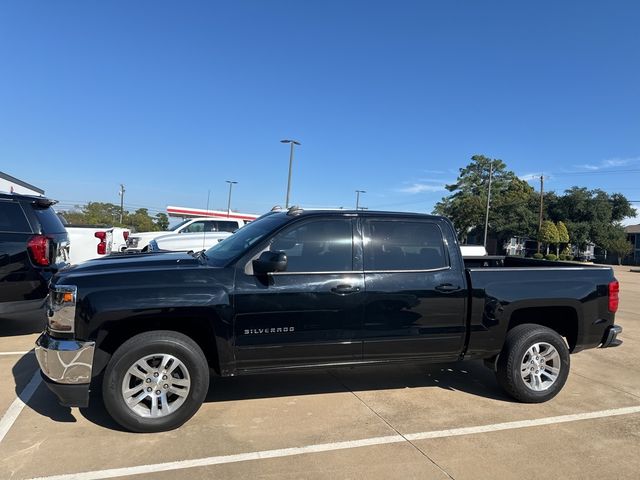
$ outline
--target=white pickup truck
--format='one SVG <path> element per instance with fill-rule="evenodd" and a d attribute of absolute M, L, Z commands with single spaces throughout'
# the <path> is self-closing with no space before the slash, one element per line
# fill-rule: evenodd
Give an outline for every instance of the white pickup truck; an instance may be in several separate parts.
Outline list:
<path fill-rule="evenodd" d="M 203 240 L 218 238 L 223 238 L 234 232 L 245 224 L 246 220 L 222 217 L 196 217 L 184 221 L 176 225 L 168 231 L 143 232 L 131 234 L 127 240 L 126 253 L 144 252 L 148 251 L 150 242 L 159 238 L 172 237 L 159 242 L 156 249 L 188 251 L 189 250 L 200 250 L 208 247 L 202 247 Z M 189 235 L 183 240 L 174 241 L 174 237 L 179 235 Z M 169 246 L 172 248 L 163 248 L 163 246 Z M 189 243 L 189 248 L 181 248 L 188 245 Z M 171 243 L 167 242 L 171 239 Z"/>
<path fill-rule="evenodd" d="M 196 233 L 188 233 L 164 235 L 156 238 L 149 243 L 148 251 L 195 251 L 206 250 L 233 234 L 229 232 L 198 232 Z"/>
<path fill-rule="evenodd" d="M 108 227 L 88 225 L 69 225 L 66 221 L 63 216 L 59 215 L 68 235 L 70 245 L 69 254 L 69 262 L 72 264 L 77 264 L 90 259 L 99 258 L 106 255 L 124 250 L 129 233 L 128 229 L 117 227 Z"/>

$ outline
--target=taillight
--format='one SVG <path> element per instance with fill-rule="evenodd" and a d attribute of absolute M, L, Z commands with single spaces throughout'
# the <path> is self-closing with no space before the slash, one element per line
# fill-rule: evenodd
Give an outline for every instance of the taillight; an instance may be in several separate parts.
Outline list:
<path fill-rule="evenodd" d="M 106 238 L 107 234 L 103 231 L 97 231 L 99 232 L 95 232 L 94 236 L 100 240 L 100 241 L 97 246 L 97 254 L 102 255 L 106 254 L 106 249 L 107 245 Z"/>
<path fill-rule="evenodd" d="M 129 231 L 123 231 L 123 235 L 125 242 L 128 240 L 129 235 Z"/>
<path fill-rule="evenodd" d="M 38 265 L 43 266 L 47 266 L 51 263 L 49 262 L 50 244 L 50 239 L 43 235 L 35 235 L 28 241 L 27 246 L 32 258 L 33 262 Z"/>
<path fill-rule="evenodd" d="M 610 312 L 614 313 L 617 311 L 619 303 L 619 281 L 614 281 L 609 283 L 608 288 L 609 295 L 608 304 L 608 308 Z"/>

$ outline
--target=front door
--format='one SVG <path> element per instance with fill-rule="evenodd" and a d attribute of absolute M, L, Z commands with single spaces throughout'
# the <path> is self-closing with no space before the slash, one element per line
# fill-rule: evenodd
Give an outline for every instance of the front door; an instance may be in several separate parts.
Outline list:
<path fill-rule="evenodd" d="M 413 218 L 402 220 L 368 218 L 364 222 L 364 261 L 366 294 L 363 330 L 364 338 L 364 361 L 422 358 L 453 360 L 457 358 L 463 345 L 465 330 L 465 285 L 462 266 L 452 263 L 460 260 L 449 258 L 443 239 L 443 234 L 452 235 L 439 222 Z"/>
<path fill-rule="evenodd" d="M 250 268 L 237 270 L 234 298 L 235 315 L 234 322 L 236 366 L 239 370 L 257 368 L 280 367 L 292 365 L 325 364 L 351 362 L 362 358 L 361 326 L 363 313 L 364 277 L 361 267 L 361 259 L 353 250 L 360 251 L 360 241 L 354 243 L 355 219 L 347 216 L 303 219 L 290 225 L 270 239 L 267 247 L 261 250 L 284 251 L 288 259 L 287 270 L 264 276 L 255 276 Z"/>

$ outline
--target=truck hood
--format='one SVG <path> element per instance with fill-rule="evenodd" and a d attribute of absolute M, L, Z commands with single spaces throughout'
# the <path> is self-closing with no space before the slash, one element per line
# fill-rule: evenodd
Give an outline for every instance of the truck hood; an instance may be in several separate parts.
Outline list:
<path fill-rule="evenodd" d="M 188 254 L 180 252 L 160 253 L 126 254 L 116 254 L 101 258 L 89 260 L 76 265 L 73 265 L 60 271 L 59 276 L 80 276 L 105 273 L 125 273 L 133 271 L 148 270 L 155 270 L 159 269 L 166 270 L 192 268 L 207 265 L 203 261 Z"/>

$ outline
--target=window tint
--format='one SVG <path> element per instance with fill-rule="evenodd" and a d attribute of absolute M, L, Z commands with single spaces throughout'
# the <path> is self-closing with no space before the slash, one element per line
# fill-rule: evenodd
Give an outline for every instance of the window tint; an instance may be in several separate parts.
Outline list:
<path fill-rule="evenodd" d="M 422 270 L 440 268 L 447 265 L 441 231 L 436 224 L 424 222 L 400 221 L 369 221 L 369 238 L 365 248 L 365 270 Z"/>
<path fill-rule="evenodd" d="M 43 208 L 34 205 L 33 209 L 36 215 L 37 219 L 41 226 L 42 232 L 46 234 L 65 233 L 66 230 L 62 222 L 53 209 L 49 207 Z"/>
<path fill-rule="evenodd" d="M 280 233 L 273 238 L 270 245 L 270 251 L 284 251 L 288 257 L 287 272 L 309 272 L 348 271 L 352 270 L 352 232 L 351 221 L 347 219 L 333 219 L 331 220 L 318 220 L 307 222 L 298 226 L 294 226 Z"/>
<path fill-rule="evenodd" d="M 0 231 L 9 232 L 31 232 L 31 228 L 19 204 L 15 202 L 0 201 Z"/>
<path fill-rule="evenodd" d="M 238 228 L 237 222 L 231 221 L 198 221 L 200 222 L 195 222 L 190 225 L 183 230 L 184 233 L 218 232 L 227 232 L 231 233 L 235 232 Z"/>
<path fill-rule="evenodd" d="M 204 222 L 200 221 L 199 222 L 195 222 L 190 225 L 181 231 L 184 233 L 196 233 L 203 232 L 204 230 Z"/>
<path fill-rule="evenodd" d="M 217 221 L 216 224 L 216 229 L 212 231 L 216 231 L 233 233 L 238 229 L 238 225 L 237 222 L 231 221 Z"/>

